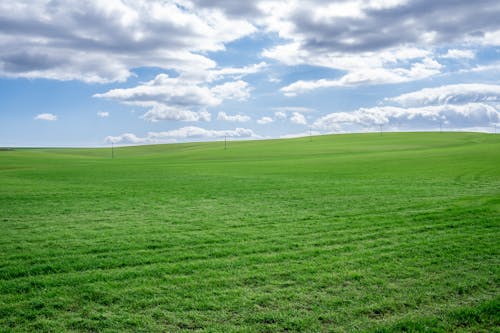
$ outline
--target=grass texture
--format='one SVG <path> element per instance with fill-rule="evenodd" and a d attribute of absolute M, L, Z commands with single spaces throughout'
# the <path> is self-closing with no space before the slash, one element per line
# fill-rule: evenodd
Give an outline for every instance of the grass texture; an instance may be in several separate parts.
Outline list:
<path fill-rule="evenodd" d="M 282 140 L 230 142 L 226 151 L 223 142 L 197 143 L 115 148 L 114 160 L 109 149 L 17 149 L 0 151 L 0 332 L 189 332 L 500 332 L 499 264 L 500 240 L 500 135 L 469 133 L 387 133 L 379 134 L 334 135 Z"/>

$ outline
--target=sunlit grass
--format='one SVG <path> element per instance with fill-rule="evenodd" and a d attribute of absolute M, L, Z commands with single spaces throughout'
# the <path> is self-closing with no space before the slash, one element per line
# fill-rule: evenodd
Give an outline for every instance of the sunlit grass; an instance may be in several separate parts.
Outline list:
<path fill-rule="evenodd" d="M 115 148 L 115 159 L 111 159 L 111 149 L 23 149 L 0 152 L 0 331 L 185 331 L 194 330 L 218 332 L 312 331 L 367 331 L 386 332 L 413 331 L 494 331 L 499 326 L 500 136 L 469 133 L 386 133 L 326 136 L 288 140 L 230 142 L 226 151 L 223 142 Z"/>

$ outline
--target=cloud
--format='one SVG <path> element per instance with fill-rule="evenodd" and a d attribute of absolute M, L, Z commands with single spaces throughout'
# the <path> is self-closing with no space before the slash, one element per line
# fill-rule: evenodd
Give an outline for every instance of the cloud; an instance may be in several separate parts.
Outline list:
<path fill-rule="evenodd" d="M 247 82 L 241 80 L 226 82 L 222 84 L 211 87 L 189 79 L 182 76 L 176 77 L 171 77 L 166 74 L 159 74 L 152 80 L 132 88 L 114 89 L 104 93 L 96 94 L 92 97 L 99 98 L 105 98 L 115 100 L 125 104 L 151 108 L 141 117 L 150 121 L 167 120 L 190 121 L 210 121 L 210 114 L 203 109 L 220 105 L 224 100 L 229 99 L 244 100 L 248 98 L 250 94 L 250 88 Z"/>
<path fill-rule="evenodd" d="M 304 113 L 315 112 L 316 110 L 312 108 L 296 106 L 283 106 L 281 107 L 274 107 L 271 109 L 275 111 L 288 112 L 297 112 Z"/>
<path fill-rule="evenodd" d="M 280 89 L 282 93 L 286 96 L 291 97 L 321 88 L 326 88 L 331 87 L 340 86 L 339 82 L 335 80 L 319 79 L 321 80 L 308 81 L 300 80 L 293 83 Z"/>
<path fill-rule="evenodd" d="M 182 73 L 194 73 L 207 70 L 217 65 L 203 53 L 224 50 L 225 44 L 256 32 L 255 26 L 243 18 L 230 17 L 216 10 L 205 9 L 195 6 L 183 6 L 184 1 L 162 1 L 158 0 L 144 1 L 105 1 L 93 0 L 84 2 L 75 0 L 61 1 L 21 0 L 16 2 L 8 1 L 0 3 L 0 39 L 2 46 L 0 50 L 0 75 L 6 77 L 46 78 L 61 80 L 79 80 L 87 82 L 107 82 L 124 81 L 132 75 L 130 69 L 140 67 L 155 67 L 172 69 Z"/>
<path fill-rule="evenodd" d="M 312 126 L 317 129 L 334 131 L 345 130 L 362 127 L 374 128 L 381 125 L 387 125 L 397 127 L 403 124 L 415 129 L 422 128 L 434 128 L 441 123 L 451 128 L 478 127 L 487 127 L 500 121 L 500 111 L 493 106 L 482 103 L 470 103 L 461 105 L 443 105 L 408 108 L 388 106 L 375 107 L 371 108 L 361 108 L 352 112 L 345 112 L 331 113 L 316 120 Z"/>
<path fill-rule="evenodd" d="M 446 54 L 445 54 L 441 56 L 442 58 L 457 59 L 472 59 L 475 57 L 475 53 L 473 51 L 469 50 L 468 50 L 449 49 Z"/>
<path fill-rule="evenodd" d="M 293 133 L 282 135 L 279 137 L 284 139 L 291 138 L 307 137 L 313 135 L 319 135 L 322 133 L 318 131 L 312 131 L 312 130 L 310 131 L 297 133 Z"/>
<path fill-rule="evenodd" d="M 307 123 L 307 121 L 303 114 L 297 112 L 293 112 L 292 116 L 290 117 L 290 121 L 295 124 L 304 125 L 308 124 Z"/>
<path fill-rule="evenodd" d="M 276 110 L 280 110 L 274 113 L 275 119 L 278 120 L 286 120 L 288 119 L 291 123 L 300 125 L 304 125 L 308 123 L 304 115 L 302 113 L 292 110 L 301 110 L 304 112 L 309 112 L 313 111 L 313 109 L 298 107 L 278 107 L 272 109 Z M 289 112 L 291 112 L 291 115 L 289 115 Z"/>
<path fill-rule="evenodd" d="M 79 80 L 87 82 L 124 82 L 133 74 L 131 68 L 153 67 L 173 70 L 185 76 L 203 77 L 208 81 L 218 80 L 222 75 L 238 78 L 266 67 L 265 63 L 237 68 L 217 69 L 217 63 L 208 57 L 211 52 L 224 51 L 227 44 L 256 33 L 277 35 L 283 44 L 271 46 L 262 53 L 265 57 L 277 60 L 288 65 L 308 64 L 345 70 L 350 72 L 361 65 L 365 68 L 376 69 L 409 68 L 406 60 L 426 57 L 433 58 L 433 49 L 445 45 L 452 48 L 445 57 L 471 57 L 470 53 L 459 49 L 469 46 L 500 45 L 499 1 L 495 0 L 482 0 L 481 4 L 463 0 L 414 0 L 369 1 L 347 0 L 326 2 L 322 0 L 280 0 L 230 1 L 198 0 L 102 1 L 96 0 L 84 1 L 70 0 L 64 1 L 21 0 L 0 2 L 0 42 L 0 75 L 6 77 L 46 78 L 61 80 Z M 360 84 L 380 81 L 363 79 Z"/>
<path fill-rule="evenodd" d="M 239 79 L 247 75 L 258 73 L 264 69 L 268 67 L 268 64 L 264 62 L 260 62 L 260 63 L 242 67 L 228 67 L 217 69 L 209 70 L 207 80 L 212 81 L 219 80 L 228 76 L 235 79 Z"/>
<path fill-rule="evenodd" d="M 248 116 L 244 115 L 238 115 L 240 114 L 234 115 L 228 115 L 224 112 L 219 112 L 217 118 L 219 120 L 231 122 L 246 122 L 250 120 L 252 119 Z"/>
<path fill-rule="evenodd" d="M 404 106 L 414 106 L 440 104 L 459 104 L 475 102 L 486 102 L 484 103 L 500 102 L 500 85 L 478 84 L 456 84 L 452 85 L 448 85 L 432 88 L 427 88 L 395 97 L 386 99 L 386 101 L 392 101 Z"/>
<path fill-rule="evenodd" d="M 33 118 L 36 120 L 51 121 L 56 121 L 58 119 L 57 116 L 51 113 L 41 113 L 43 114 L 39 114 Z"/>
<path fill-rule="evenodd" d="M 200 8 L 204 8 L 215 9 L 222 11 L 229 16 L 242 17 L 246 18 L 262 14 L 259 8 L 259 1 L 245 1 L 223 0 L 191 0 L 191 4 L 196 6 Z"/>
<path fill-rule="evenodd" d="M 274 113 L 275 118 L 279 120 L 283 120 L 287 119 L 287 113 L 282 111 L 278 111 Z"/>
<path fill-rule="evenodd" d="M 164 121 L 181 121 L 190 122 L 205 121 L 207 122 L 211 120 L 211 114 L 206 111 L 202 111 L 196 112 L 180 108 L 172 107 L 161 105 L 153 105 L 153 107 L 142 116 L 143 119 L 153 122 Z"/>
<path fill-rule="evenodd" d="M 109 136 L 104 139 L 106 143 L 125 144 L 129 143 L 134 144 L 157 143 L 174 142 L 171 140 L 184 139 L 214 139 L 226 137 L 237 138 L 260 138 L 253 130 L 244 128 L 237 128 L 233 130 L 213 130 L 192 126 L 188 126 L 173 130 L 161 132 L 150 132 L 144 137 L 139 137 L 131 133 L 125 133 L 118 136 Z"/>
<path fill-rule="evenodd" d="M 335 80 L 322 79 L 314 81 L 308 81 L 300 80 L 282 88 L 281 91 L 285 96 L 291 97 L 321 88 L 364 85 L 385 84 L 391 84 L 400 83 L 423 79 L 439 73 L 442 65 L 430 58 L 425 58 L 420 62 L 413 63 L 409 69 L 403 68 L 393 68 L 389 69 L 383 68 L 364 68 L 353 70 L 339 79 Z"/>
<path fill-rule="evenodd" d="M 113 89 L 105 93 L 95 94 L 94 97 L 112 99 L 128 104 L 146 107 L 160 104 L 179 107 L 208 106 L 215 106 L 221 103 L 221 99 L 213 95 L 208 87 L 201 86 L 188 80 L 185 80 L 181 77 L 171 77 L 166 74 L 159 74 L 152 80 L 132 88 Z"/>
<path fill-rule="evenodd" d="M 263 125 L 272 123 L 274 120 L 270 117 L 264 116 L 257 120 L 257 123 Z"/>
<path fill-rule="evenodd" d="M 110 113 L 109 115 L 109 112 L 107 112 L 99 111 L 98 113 L 97 111 L 97 116 L 103 118 L 109 117 Z"/>
<path fill-rule="evenodd" d="M 104 139 L 106 143 L 123 144 L 141 144 L 150 143 L 154 142 L 152 141 L 148 138 L 141 138 L 132 133 L 124 133 L 118 136 L 108 136 Z"/>
<path fill-rule="evenodd" d="M 315 54 L 352 53 L 375 52 L 405 45 L 418 45 L 429 46 L 467 41 L 482 41 L 487 34 L 492 34 L 500 30 L 500 24 L 497 19 L 500 9 L 500 4 L 494 0 L 484 0 L 480 6 L 467 0 L 449 1 L 420 0 L 412 1 L 341 1 L 326 3 L 321 0 L 297 1 L 289 1 L 278 9 L 268 6 L 269 11 L 273 10 L 267 21 L 268 29 L 278 32 L 281 38 L 299 43 L 299 50 Z"/>
<path fill-rule="evenodd" d="M 342 77 L 325 77 L 321 80 L 313 81 L 300 80 L 282 89 L 285 95 L 292 96 L 319 88 L 382 84 L 395 84 L 430 78 L 447 69 L 437 62 L 438 48 L 451 47 L 443 58 L 455 58 L 470 59 L 474 58 L 474 51 L 461 49 L 489 45 L 499 45 L 500 23 L 496 18 L 500 13 L 500 2 L 492 0 L 487 0 L 479 6 L 467 0 L 449 1 L 420 0 L 412 1 L 400 0 L 388 1 L 362 1 L 350 0 L 330 2 L 320 0 L 298 1 L 291 0 L 283 4 L 282 2 L 260 6 L 267 9 L 268 17 L 263 20 L 268 30 L 278 33 L 285 43 L 268 47 L 262 52 L 262 56 L 273 59 L 290 66 L 305 64 L 336 69 L 345 72 Z"/>
<path fill-rule="evenodd" d="M 250 96 L 250 88 L 247 82 L 240 80 L 236 81 L 230 82 L 223 83 L 225 84 L 218 85 L 210 89 L 212 94 L 216 97 L 222 100 L 227 99 L 231 99 L 243 101 L 248 99 Z"/>

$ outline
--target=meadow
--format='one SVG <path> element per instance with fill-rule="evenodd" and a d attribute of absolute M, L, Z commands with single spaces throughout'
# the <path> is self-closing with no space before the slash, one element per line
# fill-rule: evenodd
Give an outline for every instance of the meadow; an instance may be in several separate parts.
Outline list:
<path fill-rule="evenodd" d="M 114 148 L 114 160 L 109 149 L 32 148 L 0 151 L 0 332 L 188 332 L 500 332 L 500 135 L 471 133 L 374 133 L 319 136 L 298 139 L 230 142 L 225 150 L 223 142 L 174 144 Z"/>

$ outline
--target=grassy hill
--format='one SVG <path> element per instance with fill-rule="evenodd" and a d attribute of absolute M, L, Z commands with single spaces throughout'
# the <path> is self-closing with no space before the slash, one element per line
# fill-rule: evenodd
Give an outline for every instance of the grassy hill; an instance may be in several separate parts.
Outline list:
<path fill-rule="evenodd" d="M 496 331 L 500 325 L 500 136 L 474 133 L 388 133 L 323 136 L 285 140 L 230 142 L 226 151 L 221 142 L 115 148 L 114 160 L 109 149 L 20 149 L 0 151 L 0 331 L 94 331 L 175 332 L 179 331 L 242 332 L 303 331 L 311 332 Z"/>

